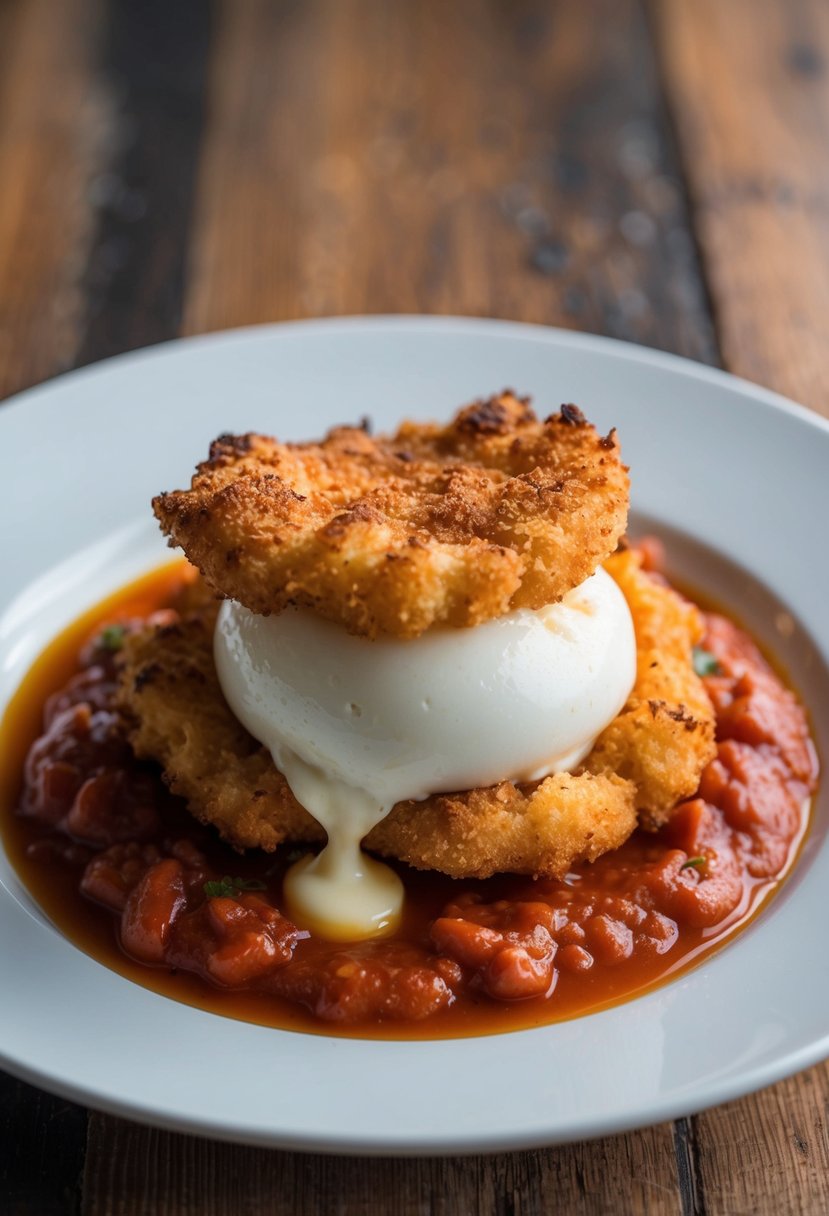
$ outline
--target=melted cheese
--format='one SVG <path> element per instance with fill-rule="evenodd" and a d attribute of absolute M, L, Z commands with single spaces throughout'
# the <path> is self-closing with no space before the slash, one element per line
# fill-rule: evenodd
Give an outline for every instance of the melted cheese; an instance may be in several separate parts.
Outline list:
<path fill-rule="evenodd" d="M 521 610 L 468 630 L 434 630 L 413 641 L 360 639 L 311 613 L 294 610 L 270 618 L 258 617 L 234 602 L 223 603 L 217 623 L 214 648 L 217 671 L 227 701 L 241 723 L 267 747 L 298 800 L 327 831 L 328 843 L 316 860 L 303 860 L 287 875 L 285 895 L 296 921 L 324 936 L 345 940 L 392 931 L 402 908 L 402 887 L 395 873 L 362 853 L 359 842 L 399 801 L 494 784 L 502 780 L 529 781 L 576 767 L 626 700 L 635 679 L 636 653 L 633 626 L 625 599 L 609 575 L 600 570 L 558 604 L 535 611 Z"/>
<path fill-rule="evenodd" d="M 393 870 L 372 858 L 361 849 L 360 842 L 392 807 L 379 802 L 366 791 L 347 784 L 306 763 L 293 750 L 277 745 L 273 751 L 274 759 L 297 799 L 325 829 L 328 837 L 326 847 L 316 856 L 309 855 L 296 863 L 286 875 L 284 893 L 288 912 L 301 925 L 331 940 L 352 940 L 384 935 L 397 928 L 403 905 L 403 884 Z"/>

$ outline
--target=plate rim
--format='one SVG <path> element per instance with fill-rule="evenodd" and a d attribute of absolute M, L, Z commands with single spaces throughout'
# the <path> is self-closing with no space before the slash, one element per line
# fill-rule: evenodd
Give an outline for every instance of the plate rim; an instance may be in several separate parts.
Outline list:
<path fill-rule="evenodd" d="M 829 432 L 829 418 L 785 395 L 747 378 L 718 367 L 661 349 L 604 335 L 546 325 L 542 322 L 524 322 L 495 317 L 458 314 L 431 314 L 390 313 L 386 314 L 346 314 L 250 324 L 172 338 L 116 354 L 83 366 L 60 371 L 46 379 L 0 399 L 0 417 L 28 402 L 28 407 L 68 383 L 82 383 L 115 369 L 174 354 L 179 348 L 196 349 L 201 346 L 255 339 L 264 340 L 275 334 L 291 331 L 295 333 L 377 328 L 384 332 L 407 331 L 461 333 L 484 329 L 527 340 L 540 340 L 551 345 L 580 347 L 594 350 L 629 362 L 657 366 L 702 381 L 730 387 Z"/>

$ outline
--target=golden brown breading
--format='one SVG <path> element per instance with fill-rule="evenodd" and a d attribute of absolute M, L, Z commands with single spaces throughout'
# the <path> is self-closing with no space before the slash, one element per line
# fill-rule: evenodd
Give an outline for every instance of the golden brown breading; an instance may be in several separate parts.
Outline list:
<path fill-rule="evenodd" d="M 189 489 L 162 494 L 154 500 L 154 510 L 172 545 L 180 545 L 214 588 L 260 614 L 279 612 L 291 604 L 306 607 L 360 635 L 415 637 L 434 624 L 469 627 L 519 607 L 537 608 L 555 601 L 584 580 L 615 547 L 626 526 L 629 482 L 614 432 L 602 439 L 574 405 L 540 423 L 526 401 L 507 392 L 461 410 L 448 426 L 406 423 L 391 437 L 372 437 L 360 428 L 337 427 L 319 444 L 284 444 L 260 435 L 222 436 L 211 445 L 209 459 L 198 466 Z"/>
<path fill-rule="evenodd" d="M 259 847 L 271 851 L 284 840 L 324 840 L 325 833 L 292 796 L 281 774 L 276 771 L 269 753 L 242 726 L 229 709 L 220 688 L 213 661 L 212 641 L 218 602 L 209 596 L 198 610 L 181 617 L 179 622 L 145 630 L 125 638 L 119 700 L 132 724 L 131 741 L 136 754 L 159 761 L 172 791 L 185 798 L 192 813 L 202 821 L 214 823 L 223 837 L 239 847 Z"/>
<path fill-rule="evenodd" d="M 638 682 L 626 707 L 600 738 L 585 767 L 593 771 L 555 775 L 534 786 L 516 787 L 507 781 L 495 787 L 401 803 L 367 838 L 367 847 L 420 868 L 435 869 L 455 877 L 485 877 L 496 871 L 560 876 L 579 860 L 591 860 L 622 843 L 635 827 L 637 805 L 643 808 L 648 824 L 663 819 L 676 802 L 695 788 L 702 766 L 710 757 L 714 715 L 691 664 L 690 648 L 699 628 L 699 613 L 640 570 L 636 553 L 615 556 L 607 565 L 631 604 L 640 650 Z M 324 832 L 298 804 L 267 753 L 238 723 L 224 701 L 213 666 L 212 636 L 217 604 L 207 600 L 204 606 L 172 625 L 146 630 L 125 640 L 120 702 L 132 724 L 131 740 L 138 754 L 161 762 L 172 790 L 186 799 L 196 818 L 216 826 L 224 838 L 240 848 L 257 847 L 271 850 L 284 840 L 323 840 Z M 659 710 L 651 711 L 649 701 L 659 699 Z M 664 653 L 657 642 L 665 634 Z M 694 729 L 685 725 L 693 713 Z"/>
<path fill-rule="evenodd" d="M 591 861 L 622 844 L 636 827 L 635 788 L 632 783 L 612 774 L 580 775 L 565 773 L 548 777 L 536 786 L 517 787 L 510 782 L 453 795 L 433 796 L 421 802 L 403 802 L 367 836 L 366 846 L 386 856 L 402 860 L 418 869 L 437 870 L 455 878 L 485 878 L 497 872 L 560 878 L 581 861 Z"/>
<path fill-rule="evenodd" d="M 714 714 L 708 695 L 693 668 L 692 647 L 701 640 L 705 626 L 700 610 L 641 569 L 641 557 L 634 549 L 614 554 L 604 565 L 622 589 L 631 609 L 637 641 L 637 679 L 630 698 L 617 718 L 600 735 L 584 766 L 589 773 L 613 772 L 636 783 L 639 818 L 645 826 L 656 827 L 667 820 L 676 804 L 696 791 L 702 769 L 716 754 Z"/>

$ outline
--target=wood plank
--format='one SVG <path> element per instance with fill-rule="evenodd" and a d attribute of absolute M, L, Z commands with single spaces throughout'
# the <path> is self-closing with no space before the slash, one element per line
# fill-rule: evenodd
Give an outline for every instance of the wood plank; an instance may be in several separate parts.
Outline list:
<path fill-rule="evenodd" d="M 778 1216 L 782 1213 L 824 1213 L 829 1211 L 829 1136 L 825 1119 L 829 1097 L 829 1067 L 825 1064 L 742 1100 L 715 1109 L 695 1119 L 700 1177 L 708 1216 L 744 1213 L 759 1216 Z"/>
<path fill-rule="evenodd" d="M 44 1093 L 0 1072 L 0 1210 L 4 1216 L 56 1216 L 77 1212 L 80 1204 L 82 1174 L 87 1131 L 87 1113 L 83 1108 L 61 1098 Z"/>
<path fill-rule="evenodd" d="M 101 130 L 101 107 L 91 74 L 97 6 L 95 0 L 66 0 L 58 7 L 45 0 L 16 0 L 0 5 L 0 323 L 0 397 L 41 380 L 72 362 L 83 311 L 79 280 L 90 228 L 86 190 L 98 164 Z M 9 1216 L 36 1212 L 41 1216 L 77 1211 L 88 1121 L 85 1109 L 0 1073 L 0 1208 Z"/>
<path fill-rule="evenodd" d="M 667 1126 L 624 1137 L 555 1150 L 469 1158 L 375 1159 L 304 1155 L 225 1145 L 91 1115 L 83 1211 L 88 1216 L 226 1216 L 230 1212 L 243 1211 L 249 1216 L 344 1216 L 448 1216 L 474 1212 L 478 1216 L 507 1216 L 514 1213 L 567 1213 L 573 1216 L 615 1216 L 619 1213 L 676 1216 L 681 1210 L 675 1182 L 670 1131 Z"/>
<path fill-rule="evenodd" d="M 829 7 L 821 0 L 671 0 L 652 9 L 662 48 L 665 83 L 673 102 L 688 172 L 725 363 L 733 371 L 785 393 L 829 416 L 829 274 L 829 36 Z"/>
<path fill-rule="evenodd" d="M 57 371 L 176 334 L 180 319 L 190 198 L 198 146 L 210 10 L 198 0 L 147 0 L 138 7 L 129 0 L 61 0 L 19 0 L 0 8 L 0 316 L 0 396 L 43 379 Z M 0 1209 L 5 1213 L 75 1213 L 79 1208 L 87 1123 L 87 1111 L 0 1074 Z"/>
<path fill-rule="evenodd" d="M 377 0 L 306 0 L 301 4 L 224 0 L 216 14 L 208 106 L 190 256 L 184 326 L 188 332 L 307 315 L 389 311 L 480 313 L 556 323 L 616 334 L 713 361 L 717 356 L 667 119 L 659 97 L 648 32 L 637 0 L 602 0 L 590 10 L 578 0 L 524 0 L 508 7 L 491 0 L 384 4 Z M 569 1148 L 488 1158 L 409 1161 L 308 1157 L 211 1143 L 92 1115 L 85 1179 L 85 1210 L 91 1214 L 262 1212 L 316 1213 L 535 1212 L 678 1212 L 682 1210 L 671 1126 Z"/>
<path fill-rule="evenodd" d="M 90 73 L 98 0 L 65 0 L 57 6 L 49 0 L 17 0 L 0 8 L 0 230 L 0 397 L 43 379 L 71 364 L 83 322 L 84 303 L 80 280 L 92 226 L 87 190 L 97 171 L 106 130 L 106 105 Z"/>
<path fill-rule="evenodd" d="M 783 6 L 771 0 L 674 0 L 651 5 L 667 92 L 671 100 L 687 171 L 724 361 L 728 369 L 779 390 L 829 416 L 829 275 L 829 157 L 829 10 L 818 0 L 793 0 Z M 708 1112 L 689 1122 L 689 1158 L 695 1171 L 694 1212 L 735 1213 L 823 1212 L 829 1210 L 829 1156 L 825 1118 L 829 1094 L 829 1066 L 824 1065 L 743 1100 Z"/>
<path fill-rule="evenodd" d="M 211 123 L 205 139 L 185 320 L 187 332 L 300 316 L 368 312 L 448 312 L 502 316 L 605 332 L 713 361 L 716 352 L 666 120 L 659 98 L 648 35 L 636 0 L 601 0 L 587 7 L 578 0 L 525 0 L 513 6 L 482 0 L 385 5 L 375 0 L 308 0 L 300 5 L 226 2 L 219 11 L 210 91 Z"/>
<path fill-rule="evenodd" d="M 458 19 L 431 3 L 396 14 L 342 5 L 260 6 L 225 6 L 213 78 L 215 120 L 204 160 L 186 325 L 193 328 L 330 311 L 382 310 L 467 311 L 565 323 L 664 345 L 712 360 L 715 355 L 664 118 L 652 99 L 653 78 L 636 8 L 608 5 L 588 24 L 573 4 L 557 6 L 547 23 L 546 5 L 519 4 L 514 21 L 485 3 L 458 5 Z M 86 1211 L 230 1211 L 319 1211 L 378 1211 L 677 1211 L 669 1128 L 572 1149 L 470 1161 L 347 1161 L 220 1147 L 95 1116 Z M 701 1177 L 687 1182 L 686 1210 L 747 1211 L 793 1210 L 821 1210 L 826 1138 L 815 1111 L 826 1097 L 807 1098 L 815 1074 L 695 1121 L 688 1158 Z M 155 303 L 163 305 L 161 337 L 175 327 L 175 295 L 163 294 L 165 274 L 181 275 L 175 263 L 162 259 L 137 289 L 134 274 L 112 275 L 95 312 L 97 331 L 81 359 L 144 340 Z M 357 38 L 386 86 L 403 80 L 400 118 L 389 119 L 398 100 L 369 79 L 353 80 Z M 798 72 L 812 78 L 821 59 L 804 43 L 790 52 Z M 473 38 L 474 65 L 457 53 L 462 29 Z M 722 1137 L 739 1137 L 740 1154 L 723 1154 Z M 458 110 L 446 112 L 450 78 Z M 132 255 L 132 271 L 142 271 L 143 255 Z M 721 253 L 705 246 L 717 270 Z M 799 1161 L 787 1154 L 789 1132 Z M 718 307 L 724 296 L 712 275 Z"/>
<path fill-rule="evenodd" d="M 187 251 L 187 239 L 203 115 L 211 7 L 202 0 L 142 0 L 101 0 L 103 8 L 97 65 L 101 87 L 109 101 L 106 167 L 96 180 L 91 200 L 96 220 L 82 283 L 85 310 L 82 341 L 73 361 L 79 365 L 177 336 L 180 324 Z"/>

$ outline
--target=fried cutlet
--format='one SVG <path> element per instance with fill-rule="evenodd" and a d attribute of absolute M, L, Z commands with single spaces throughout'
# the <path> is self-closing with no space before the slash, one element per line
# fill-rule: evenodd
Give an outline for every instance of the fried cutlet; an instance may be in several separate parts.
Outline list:
<path fill-rule="evenodd" d="M 288 444 L 257 434 L 223 435 L 212 444 L 208 459 L 198 466 L 189 489 L 160 494 L 152 506 L 172 545 L 180 546 L 214 590 L 265 616 L 292 606 L 305 607 L 359 635 L 415 638 L 433 625 L 472 626 L 522 607 L 535 609 L 558 600 L 589 576 L 614 549 L 626 526 L 629 483 L 614 431 L 602 438 L 573 405 L 540 422 L 526 400 L 508 392 L 462 409 L 448 425 L 404 423 L 394 435 L 373 437 L 362 428 L 337 427 L 320 443 Z"/>

